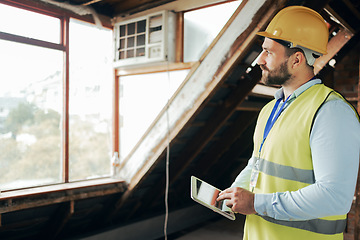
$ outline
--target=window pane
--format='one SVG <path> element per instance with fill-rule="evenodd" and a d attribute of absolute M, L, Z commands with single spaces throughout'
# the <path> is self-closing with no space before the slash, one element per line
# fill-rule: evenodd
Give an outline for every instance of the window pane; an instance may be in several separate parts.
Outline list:
<path fill-rule="evenodd" d="M 136 39 L 137 43 L 136 46 L 140 46 L 145 45 L 145 34 L 141 34 L 143 35 L 138 35 L 137 37 L 137 41 Z"/>
<path fill-rule="evenodd" d="M 142 21 L 137 22 L 137 33 L 144 33 L 146 30 L 146 20 L 142 20 Z"/>
<path fill-rule="evenodd" d="M 1 4 L 0 5 L 0 31 L 13 34 L 40 40 L 56 43 L 60 43 L 60 19 L 37 13 Z"/>
<path fill-rule="evenodd" d="M 63 52 L 22 44 L 0 40 L 0 78 L 3 83 L 0 89 L 0 186 L 1 190 L 27 187 L 61 182 L 61 131 L 63 84 Z"/>
<path fill-rule="evenodd" d="M 232 2 L 226 3 L 196 10 L 187 12 L 184 15 L 184 62 L 198 61 L 207 48 L 211 43 L 232 15 L 239 5 L 240 5 L 241 1 L 234 1 Z"/>
<path fill-rule="evenodd" d="M 166 104 L 168 100 L 174 93 L 181 83 L 182 83 L 189 71 L 190 70 L 183 70 L 181 71 L 177 71 L 149 74 L 128 76 L 120 78 L 120 155 L 120 159 L 125 158 L 140 139 L 150 125 Z"/>
<path fill-rule="evenodd" d="M 101 176 L 109 176 L 110 172 L 111 144 L 111 140 L 112 92 L 113 75 L 112 64 L 112 30 L 99 29 L 93 25 L 71 19 L 70 24 L 70 97 L 69 108 L 70 122 L 69 145 L 70 181 L 93 178 Z"/>
<path fill-rule="evenodd" d="M 135 37 L 129 37 L 127 40 L 127 48 L 129 48 L 134 47 L 135 43 Z"/>

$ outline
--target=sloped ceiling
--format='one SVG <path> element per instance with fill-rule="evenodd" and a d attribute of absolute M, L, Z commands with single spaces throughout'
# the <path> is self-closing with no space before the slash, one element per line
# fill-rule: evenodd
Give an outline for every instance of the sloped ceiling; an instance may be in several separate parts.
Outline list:
<path fill-rule="evenodd" d="M 258 83 L 261 73 L 258 67 L 254 67 L 249 71 L 250 64 L 261 50 L 261 40 L 255 38 L 243 45 L 240 37 L 232 45 L 228 54 L 229 60 L 239 48 L 243 49 L 228 68 L 219 68 L 217 74 L 222 70 L 226 69 L 221 79 L 172 139 L 170 146 L 170 167 L 169 206 L 170 214 L 176 218 L 176 213 L 185 209 L 191 209 L 188 217 L 178 221 L 175 225 L 190 227 L 186 223 L 201 215 L 192 208 L 198 205 L 189 198 L 190 175 L 196 175 L 221 188 L 226 188 L 246 164 L 252 150 L 252 136 L 258 112 L 271 98 L 260 91 L 254 91 L 254 87 L 262 87 Z M 129 187 L 126 182 L 99 185 L 94 187 L 68 189 L 61 192 L 51 192 L 44 194 L 35 194 L 30 197 L 7 199 L 0 199 L 1 224 L 0 229 L 0 239 L 70 239 L 91 236 L 103 232 L 109 232 L 132 225 L 140 227 L 144 235 L 149 234 L 144 226 L 146 219 L 155 226 L 156 221 L 162 221 L 165 210 L 164 203 L 166 164 L 166 149 L 163 149 L 148 170 L 137 177 L 136 183 Z M 357 0 L 305 1 L 277 1 L 267 0 L 263 10 L 272 7 L 279 9 L 287 5 L 306 5 L 319 11 L 331 25 L 332 30 L 345 29 L 351 33 L 351 40 L 337 48 L 335 43 L 333 58 L 339 61 L 347 52 L 352 50 L 359 42 L 360 14 L 360 5 Z M 138 0 L 66 0 L 69 4 L 92 6 L 97 12 L 111 17 L 130 12 L 137 12 L 171 2 L 181 2 L 181 0 Z M 319 69 L 325 80 L 330 67 L 326 63 Z M 271 18 L 265 14 L 257 14 L 254 18 L 254 28 L 264 17 Z M 132 239 L 157 239 L 153 237 Z M 198 218 L 200 222 L 206 220 Z M 144 223 L 138 226 L 137 222 Z M 49 204 L 49 198 L 53 203 Z"/>
<path fill-rule="evenodd" d="M 79 7 L 87 6 L 92 8 L 99 14 L 107 16 L 111 18 L 119 16 L 131 15 L 137 13 L 150 9 L 165 5 L 165 4 L 172 3 L 172 9 L 176 8 L 178 9 L 187 10 L 188 7 L 193 8 L 197 8 L 202 6 L 224 2 L 224 0 L 197 0 L 196 2 L 191 0 L 43 0 L 41 1 L 64 3 L 69 4 L 73 6 L 81 6 Z"/>
<path fill-rule="evenodd" d="M 139 12 L 148 9 L 153 8 L 176 0 L 136 0 L 138 1 L 130 0 L 91 0 L 70 0 L 69 2 L 72 4 L 77 5 L 90 6 L 94 8 L 97 12 L 97 13 L 112 17 L 123 14 L 127 13 L 131 14 Z"/>

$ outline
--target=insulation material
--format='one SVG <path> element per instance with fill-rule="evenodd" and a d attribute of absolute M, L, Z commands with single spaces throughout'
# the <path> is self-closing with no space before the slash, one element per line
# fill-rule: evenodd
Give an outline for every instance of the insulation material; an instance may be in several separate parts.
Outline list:
<path fill-rule="evenodd" d="M 52 0 L 39 0 L 49 4 L 54 5 L 63 9 L 69 10 L 70 11 L 76 14 L 81 16 L 88 15 L 92 15 L 93 18 L 95 23 L 99 28 L 102 27 L 102 24 L 100 19 L 98 15 L 92 7 L 83 5 L 72 5 L 68 3 L 63 3 Z"/>

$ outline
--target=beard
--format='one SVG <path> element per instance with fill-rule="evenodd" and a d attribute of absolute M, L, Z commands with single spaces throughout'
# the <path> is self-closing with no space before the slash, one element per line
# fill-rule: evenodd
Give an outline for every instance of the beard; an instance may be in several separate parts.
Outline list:
<path fill-rule="evenodd" d="M 292 76 L 289 72 L 288 68 L 287 67 L 288 59 L 281 64 L 276 68 L 272 70 L 270 70 L 264 65 L 260 65 L 260 67 L 263 71 L 261 80 L 264 84 L 268 86 L 273 85 L 283 85 L 287 82 L 292 78 Z"/>

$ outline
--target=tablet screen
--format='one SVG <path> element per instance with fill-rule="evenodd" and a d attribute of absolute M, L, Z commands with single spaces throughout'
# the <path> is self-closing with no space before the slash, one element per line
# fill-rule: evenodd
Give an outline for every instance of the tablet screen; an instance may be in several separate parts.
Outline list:
<path fill-rule="evenodd" d="M 233 212 L 225 211 L 223 209 L 223 201 L 216 201 L 217 197 L 218 197 L 221 190 L 220 190 L 209 184 L 193 176 L 191 178 L 191 195 L 192 199 L 201 204 L 226 217 L 232 220 L 235 220 L 235 216 Z"/>

